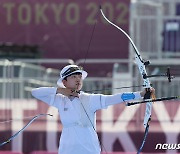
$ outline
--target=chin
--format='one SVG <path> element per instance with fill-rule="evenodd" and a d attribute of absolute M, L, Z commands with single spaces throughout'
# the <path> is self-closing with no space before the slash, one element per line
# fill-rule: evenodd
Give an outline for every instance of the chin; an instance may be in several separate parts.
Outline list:
<path fill-rule="evenodd" d="M 79 92 L 82 88 L 83 87 L 78 87 L 77 89 Z"/>
<path fill-rule="evenodd" d="M 82 88 L 82 86 L 78 86 L 77 90 L 80 91 Z"/>

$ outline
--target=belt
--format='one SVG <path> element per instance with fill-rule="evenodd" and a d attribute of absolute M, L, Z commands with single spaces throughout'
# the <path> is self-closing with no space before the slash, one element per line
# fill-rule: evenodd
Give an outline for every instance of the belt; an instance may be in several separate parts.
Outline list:
<path fill-rule="evenodd" d="M 77 126 L 84 127 L 90 127 L 92 126 L 87 124 L 83 124 L 80 122 L 73 122 L 75 123 L 63 124 L 64 129 L 65 128 Z"/>

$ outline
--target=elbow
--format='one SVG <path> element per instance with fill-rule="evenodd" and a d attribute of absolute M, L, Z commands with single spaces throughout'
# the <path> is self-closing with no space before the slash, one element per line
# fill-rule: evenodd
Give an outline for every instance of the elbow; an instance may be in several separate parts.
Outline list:
<path fill-rule="evenodd" d="M 32 89 L 31 91 L 31 95 L 36 98 L 37 98 L 37 90 L 36 89 Z"/>

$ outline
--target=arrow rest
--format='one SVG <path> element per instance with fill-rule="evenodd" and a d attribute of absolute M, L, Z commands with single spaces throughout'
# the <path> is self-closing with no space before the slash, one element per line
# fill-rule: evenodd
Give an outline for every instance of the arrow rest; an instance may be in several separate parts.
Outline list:
<path fill-rule="evenodd" d="M 145 61 L 144 64 L 146 66 L 148 66 L 150 63 L 149 59 L 148 61 Z"/>

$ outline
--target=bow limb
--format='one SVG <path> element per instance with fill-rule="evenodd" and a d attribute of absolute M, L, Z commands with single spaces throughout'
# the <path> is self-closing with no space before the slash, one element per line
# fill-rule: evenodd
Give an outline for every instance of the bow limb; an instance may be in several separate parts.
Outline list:
<path fill-rule="evenodd" d="M 100 6 L 100 10 L 102 15 L 107 22 L 119 30 L 128 38 L 134 49 L 135 53 L 135 60 L 138 67 L 143 80 L 145 89 L 146 89 L 146 93 L 144 97 L 144 99 L 150 99 L 151 97 L 151 91 L 150 93 L 151 84 L 148 78 L 146 78 L 144 77 L 148 75 L 147 74 L 145 66 L 149 64 L 149 61 L 145 62 L 141 59 L 143 58 L 141 57 L 139 52 L 136 46 L 128 34 L 123 30 L 115 24 L 108 19 L 104 14 Z M 142 150 L 143 147 L 146 140 L 147 135 L 149 130 L 149 123 L 151 119 L 152 106 L 152 102 L 147 102 L 146 105 L 144 120 L 143 124 L 144 124 L 145 129 L 145 133 L 143 141 L 140 148 L 139 149 L 137 153 L 139 154 Z"/>
<path fill-rule="evenodd" d="M 0 147 L 8 143 L 12 140 L 17 136 L 19 135 L 17 134 L 19 134 L 27 128 L 32 122 L 40 117 L 45 116 L 54 116 L 50 114 L 39 114 L 35 116 L 34 115 L 33 119 L 28 122 L 28 124 L 23 127 L 23 128 L 13 135 L 8 139 L 5 141 L 1 143 L 0 142 Z"/>
<path fill-rule="evenodd" d="M 141 57 L 139 52 L 136 46 L 128 34 L 122 29 L 108 19 L 104 14 L 100 6 L 100 10 L 102 15 L 106 21 L 122 32 L 129 40 L 133 47 L 135 52 L 135 56 L 136 64 L 137 64 L 141 75 L 144 83 L 144 88 L 145 88 L 147 93 L 146 94 L 145 99 L 149 99 L 151 97 L 150 92 L 151 84 L 148 78 L 144 79 L 143 76 L 147 75 L 146 69 L 145 67 L 145 63 L 142 59 L 142 57 Z M 147 125 L 150 119 L 151 115 L 152 104 L 153 103 L 149 102 L 146 104 L 146 108 L 144 120 L 144 127 L 146 128 Z"/>

